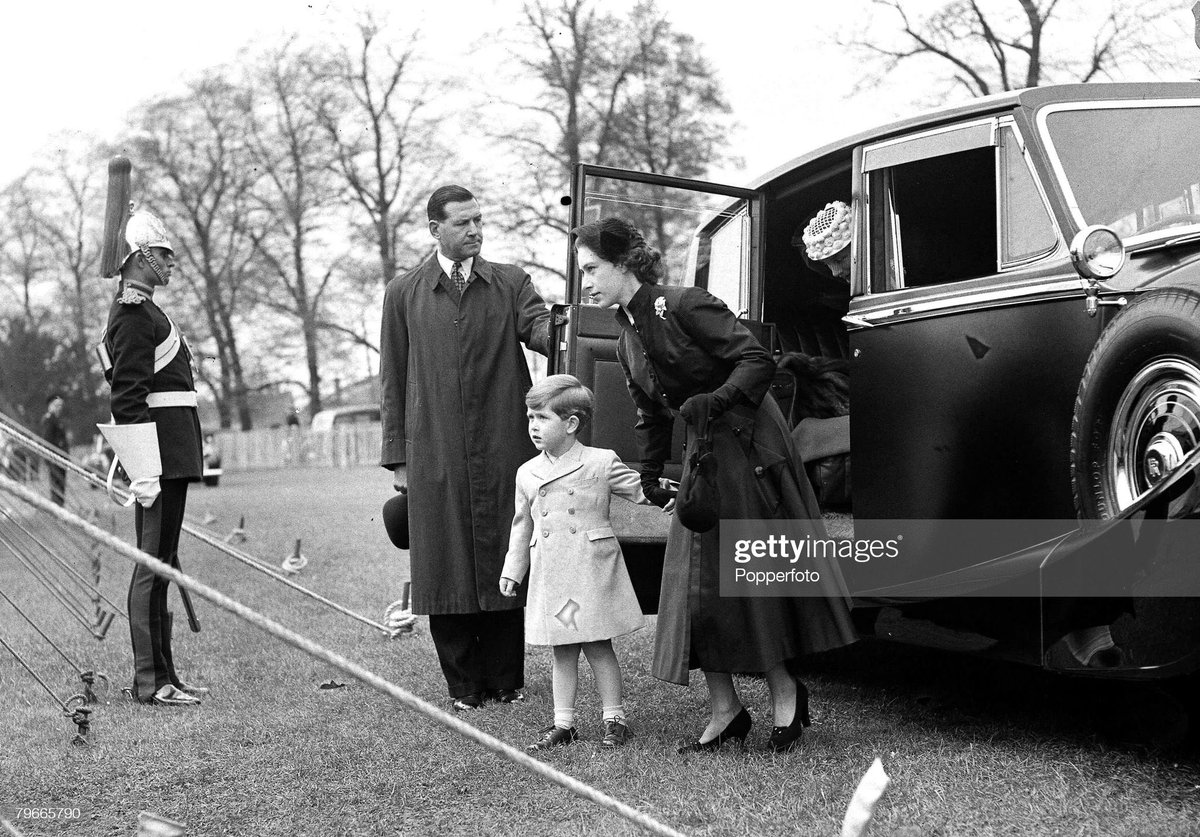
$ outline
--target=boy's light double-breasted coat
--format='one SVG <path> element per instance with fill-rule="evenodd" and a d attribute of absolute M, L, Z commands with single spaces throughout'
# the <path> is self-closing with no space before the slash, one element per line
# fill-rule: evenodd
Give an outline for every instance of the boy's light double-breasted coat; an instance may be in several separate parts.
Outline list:
<path fill-rule="evenodd" d="M 526 641 L 531 644 L 554 645 L 598 641 L 629 633 L 643 626 L 645 622 L 609 519 L 610 499 L 615 495 L 639 503 L 644 501 L 639 474 L 623 464 L 612 450 L 593 448 L 577 443 L 554 463 L 543 453 L 522 465 L 517 471 L 515 513 L 502 576 L 521 582 L 528 572 L 525 618 Z"/>

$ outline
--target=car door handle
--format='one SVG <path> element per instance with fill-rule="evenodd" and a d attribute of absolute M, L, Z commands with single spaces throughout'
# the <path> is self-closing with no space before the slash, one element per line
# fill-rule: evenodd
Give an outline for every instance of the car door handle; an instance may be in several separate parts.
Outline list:
<path fill-rule="evenodd" d="M 848 325 L 864 328 L 873 328 L 876 324 L 857 316 L 850 315 L 846 315 L 841 318 L 842 322 Z"/>

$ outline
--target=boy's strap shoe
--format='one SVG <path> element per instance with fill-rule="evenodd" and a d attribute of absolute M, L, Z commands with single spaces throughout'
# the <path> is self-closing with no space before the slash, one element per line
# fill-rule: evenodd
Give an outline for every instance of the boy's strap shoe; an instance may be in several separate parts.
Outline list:
<path fill-rule="evenodd" d="M 578 738 L 576 728 L 564 729 L 553 725 L 542 730 L 538 740 L 526 747 L 527 751 L 532 752 L 549 749 L 553 747 L 565 745 L 575 742 Z"/>
<path fill-rule="evenodd" d="M 605 732 L 601 742 L 602 747 L 611 748 L 622 746 L 632 737 L 632 733 L 622 720 L 605 721 L 604 726 Z"/>
<path fill-rule="evenodd" d="M 154 694 L 149 702 L 156 705 L 171 706 L 195 706 L 201 703 L 199 698 L 181 691 L 170 683 L 159 688 Z"/>
<path fill-rule="evenodd" d="M 471 693 L 453 700 L 453 708 L 457 711 L 474 711 L 479 709 L 482 704 L 482 697 L 480 693 Z"/>

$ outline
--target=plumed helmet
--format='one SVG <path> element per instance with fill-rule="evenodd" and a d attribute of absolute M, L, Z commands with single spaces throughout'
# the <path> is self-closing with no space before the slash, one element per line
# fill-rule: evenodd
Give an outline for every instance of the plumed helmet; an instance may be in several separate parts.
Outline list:
<path fill-rule="evenodd" d="M 807 223 L 800 237 L 809 258 L 815 260 L 823 260 L 833 257 L 850 244 L 851 238 L 850 211 L 849 206 L 841 201 L 834 201 L 829 203 Z"/>
<path fill-rule="evenodd" d="M 174 250 L 168 238 L 164 224 L 159 218 L 145 210 L 135 210 L 129 217 L 126 223 L 124 235 L 130 250 L 121 261 L 123 265 L 134 253 L 146 248 L 163 248 L 173 253 Z"/>

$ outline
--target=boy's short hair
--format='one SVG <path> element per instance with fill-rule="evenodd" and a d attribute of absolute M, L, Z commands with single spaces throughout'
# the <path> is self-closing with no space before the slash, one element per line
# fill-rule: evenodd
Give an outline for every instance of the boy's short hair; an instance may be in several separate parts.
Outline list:
<path fill-rule="evenodd" d="M 548 409 L 564 420 L 573 415 L 578 417 L 581 429 L 589 423 L 593 415 L 594 403 L 593 393 L 574 376 L 566 374 L 555 374 L 547 377 L 532 386 L 526 395 L 525 402 L 529 409 Z"/>

